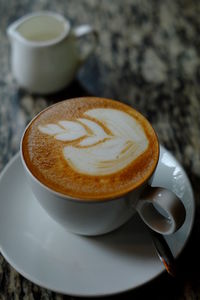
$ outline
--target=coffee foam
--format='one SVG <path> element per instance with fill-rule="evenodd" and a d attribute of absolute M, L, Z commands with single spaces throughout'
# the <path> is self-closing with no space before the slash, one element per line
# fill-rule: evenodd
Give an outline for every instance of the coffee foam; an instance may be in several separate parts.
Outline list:
<path fill-rule="evenodd" d="M 79 99 L 67 100 L 51 107 L 40 114 L 31 124 L 26 132 L 24 137 L 23 148 L 25 148 L 24 157 L 29 168 L 34 175 L 45 184 L 57 191 L 71 196 L 86 199 L 92 199 L 110 197 L 120 194 L 138 185 L 148 177 L 152 172 L 157 162 L 158 152 L 158 142 L 154 131 L 147 121 L 137 112 L 124 104 L 106 99 L 94 98 L 81 98 Z"/>
<path fill-rule="evenodd" d="M 74 121 L 60 121 L 56 124 L 48 124 L 44 126 L 38 126 L 40 131 L 45 134 L 52 135 L 57 140 L 61 140 L 65 142 L 82 139 L 73 146 L 68 145 L 63 148 L 63 154 L 68 164 L 79 173 L 82 173 L 88 175 L 96 175 L 96 176 L 113 174 L 123 169 L 145 151 L 148 145 L 148 140 L 143 129 L 140 124 L 137 123 L 135 119 L 126 113 L 115 109 L 105 108 L 99 108 L 86 111 L 83 116 L 93 117 L 93 120 L 82 118 L 80 118 Z M 110 133 L 109 135 L 104 130 L 96 121 L 102 122 Z"/>

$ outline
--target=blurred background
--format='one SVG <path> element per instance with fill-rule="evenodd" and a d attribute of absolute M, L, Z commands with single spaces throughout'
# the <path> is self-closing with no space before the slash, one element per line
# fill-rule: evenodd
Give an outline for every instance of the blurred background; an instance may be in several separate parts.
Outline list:
<path fill-rule="evenodd" d="M 200 2 L 193 0 L 117 0 L 113 1 L 103 0 L 61 0 L 57 1 L 45 0 L 7 0 L 0 0 L 0 171 L 19 149 L 20 138 L 27 123 L 40 111 L 47 106 L 61 100 L 78 96 L 91 95 L 112 98 L 127 103 L 137 109 L 149 119 L 158 134 L 160 142 L 175 156 L 185 169 L 191 181 L 197 203 L 197 212 L 193 230 L 190 240 L 178 260 L 178 264 L 181 269 L 182 275 L 181 279 L 177 281 L 164 274 L 150 283 L 134 291 L 125 294 L 124 297 L 130 295 L 136 299 L 144 299 L 148 296 L 154 299 L 200 299 L 199 245 L 200 227 L 199 201 L 200 191 L 199 185 L 200 179 L 200 17 Z M 19 87 L 12 75 L 10 57 L 11 48 L 6 33 L 6 28 L 14 21 L 28 13 L 47 10 L 59 13 L 70 20 L 72 27 L 84 24 L 89 24 L 99 32 L 99 42 L 94 52 L 80 70 L 71 84 L 57 93 L 45 96 L 33 94 Z M 0 254 L 0 299 L 69 299 L 74 297 L 62 296 L 36 286 L 17 273 Z"/>

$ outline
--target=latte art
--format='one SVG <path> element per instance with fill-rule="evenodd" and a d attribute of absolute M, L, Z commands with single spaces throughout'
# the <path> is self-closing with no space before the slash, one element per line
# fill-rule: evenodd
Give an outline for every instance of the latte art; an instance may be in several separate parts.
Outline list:
<path fill-rule="evenodd" d="M 148 145 L 148 140 L 142 127 L 137 123 L 135 119 L 126 113 L 115 109 L 105 108 L 90 109 L 84 113 L 83 117 L 73 121 L 63 120 L 60 121 L 56 124 L 46 124 L 48 125 L 38 127 L 41 132 L 45 134 L 52 135 L 56 140 L 60 140 L 67 142 L 78 141 L 73 145 L 67 144 L 63 149 L 63 154 L 68 164 L 75 170 L 80 173 L 98 176 L 112 174 L 119 171 L 127 166 L 147 149 Z M 105 132 L 104 128 L 106 128 L 109 134 Z M 103 126 L 100 125 L 102 122 Z M 87 117 L 92 119 L 85 118 Z"/>
<path fill-rule="evenodd" d="M 88 97 L 71 99 L 56 103 L 44 110 L 35 117 L 28 126 L 24 134 L 22 141 L 22 149 L 23 157 L 27 167 L 36 179 L 46 186 L 55 191 L 72 198 L 91 201 L 112 199 L 130 191 L 138 187 L 150 178 L 157 164 L 159 152 L 159 147 L 156 135 L 152 127 L 146 119 L 138 112 L 129 106 L 119 102 L 104 98 Z"/>

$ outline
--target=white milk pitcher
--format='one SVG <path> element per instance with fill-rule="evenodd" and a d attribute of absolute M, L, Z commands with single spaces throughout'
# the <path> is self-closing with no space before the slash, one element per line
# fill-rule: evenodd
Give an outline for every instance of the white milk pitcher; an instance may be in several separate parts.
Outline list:
<path fill-rule="evenodd" d="M 69 21 L 59 14 L 50 12 L 40 12 L 30 14 L 19 19 L 8 27 L 7 32 L 11 42 L 11 64 L 13 74 L 20 86 L 34 93 L 45 94 L 56 92 L 69 84 L 73 79 L 79 68 L 94 50 L 97 43 L 97 32 L 89 25 L 82 25 L 74 29 L 71 29 Z M 93 36 L 92 43 L 87 52 L 81 55 L 78 46 L 78 41 L 80 38 L 89 34 Z"/>

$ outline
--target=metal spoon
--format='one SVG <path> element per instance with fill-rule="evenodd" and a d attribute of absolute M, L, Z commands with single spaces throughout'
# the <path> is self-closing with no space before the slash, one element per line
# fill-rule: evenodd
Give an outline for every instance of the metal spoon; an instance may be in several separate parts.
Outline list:
<path fill-rule="evenodd" d="M 168 273 L 172 276 L 175 277 L 177 273 L 177 271 L 174 257 L 167 243 L 162 235 L 150 229 L 149 229 L 156 251 L 160 260 L 163 264 Z"/>

